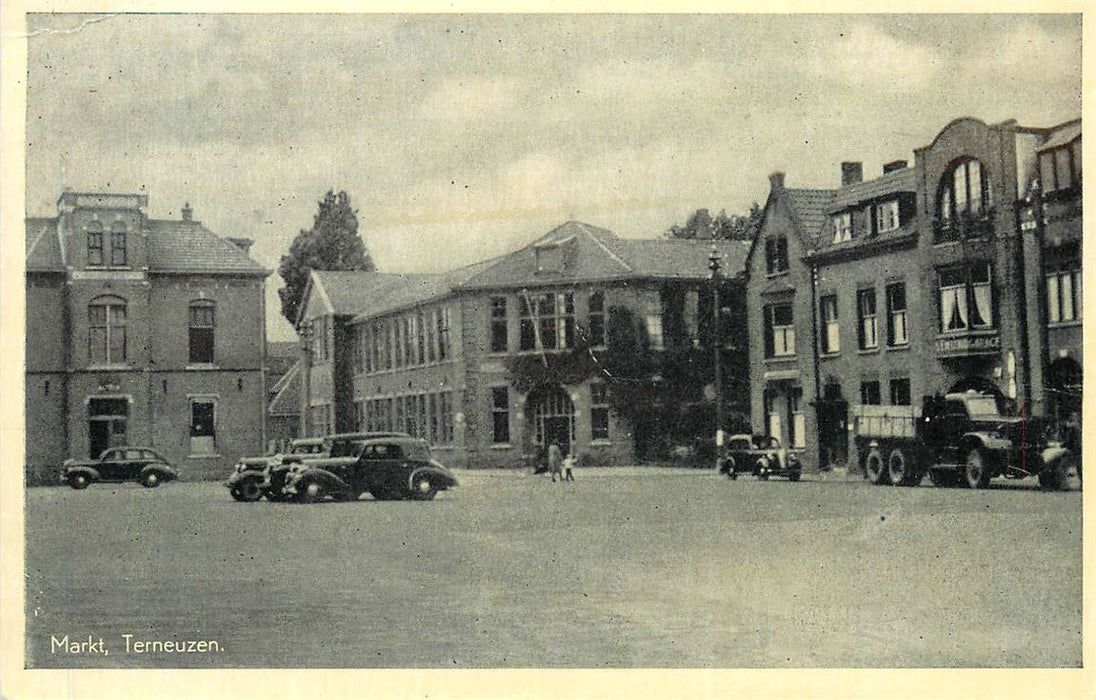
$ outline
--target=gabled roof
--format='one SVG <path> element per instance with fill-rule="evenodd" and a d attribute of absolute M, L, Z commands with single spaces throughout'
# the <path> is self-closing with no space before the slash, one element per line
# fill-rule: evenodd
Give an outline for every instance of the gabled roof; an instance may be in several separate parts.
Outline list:
<path fill-rule="evenodd" d="M 57 218 L 26 218 L 25 223 L 25 255 L 26 271 L 31 272 L 63 272 L 65 268 L 60 248 L 60 244 L 57 232 Z"/>
<path fill-rule="evenodd" d="M 460 285 L 464 289 L 502 288 L 528 285 L 532 283 L 570 283 L 578 281 L 608 279 L 634 276 L 634 271 L 621 254 L 619 239 L 609 231 L 577 221 L 568 221 L 521 249 L 499 258 Z M 537 251 L 554 247 L 564 248 L 565 263 L 560 271 L 537 272 Z"/>
<path fill-rule="evenodd" d="M 268 405 L 267 410 L 268 415 L 275 416 L 294 416 L 299 415 L 301 365 L 299 360 L 280 379 L 271 390 L 275 395 Z"/>
<path fill-rule="evenodd" d="M 1037 150 L 1042 151 L 1068 144 L 1081 135 L 1082 131 L 1081 120 L 1079 119 L 1074 121 L 1064 124 L 1057 128 L 1049 134 L 1047 140 Z"/>
<path fill-rule="evenodd" d="M 827 211 L 835 196 L 835 190 L 819 189 L 788 189 L 783 190 L 794 215 L 796 225 L 806 249 L 817 247 L 822 228 L 826 220 Z"/>
<path fill-rule="evenodd" d="M 354 315 L 366 308 L 377 295 L 385 293 L 385 290 L 406 285 L 415 285 L 422 277 L 430 277 L 434 275 L 385 273 L 369 271 L 330 271 L 312 270 L 310 277 L 310 288 L 306 293 L 315 290 L 324 299 L 328 306 L 328 311 L 336 315 Z"/>
<path fill-rule="evenodd" d="M 744 270 L 746 258 L 752 241 L 700 239 L 681 240 L 673 239 L 621 240 L 625 256 L 637 276 L 667 279 L 707 279 L 709 272 L 708 268 L 712 248 L 715 247 L 721 258 L 721 274 L 725 277 L 734 277 Z"/>
<path fill-rule="evenodd" d="M 193 221 L 147 220 L 149 248 L 149 270 L 155 272 L 220 274 L 256 275 L 265 276 L 271 272 L 264 268 L 236 245 L 204 228 L 200 223 Z"/>

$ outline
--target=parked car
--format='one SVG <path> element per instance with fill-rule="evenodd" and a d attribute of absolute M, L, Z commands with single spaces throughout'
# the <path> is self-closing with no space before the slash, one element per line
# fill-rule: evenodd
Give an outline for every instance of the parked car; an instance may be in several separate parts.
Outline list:
<path fill-rule="evenodd" d="M 797 452 L 783 448 L 777 438 L 766 435 L 730 435 L 719 468 L 720 473 L 733 479 L 742 474 L 752 474 L 761 479 L 767 479 L 771 476 L 785 477 L 792 481 L 799 481 L 802 471 L 802 465 Z"/>
<path fill-rule="evenodd" d="M 178 475 L 175 469 L 160 455 L 150 448 L 129 446 L 122 446 L 105 449 L 97 460 L 87 460 L 69 459 L 63 462 L 62 481 L 77 490 L 86 488 L 92 483 L 100 481 L 107 482 L 117 482 L 136 481 L 148 488 L 154 488 L 164 482 L 176 479 Z"/>
<path fill-rule="evenodd" d="M 427 500 L 433 499 L 436 493 L 458 485 L 456 477 L 444 466 L 432 458 L 427 444 L 424 440 L 407 437 L 389 437 L 354 441 L 350 455 L 308 461 L 294 466 L 288 477 L 285 492 L 299 502 L 308 503 L 319 501 L 329 497 L 335 500 L 356 500 L 367 491 L 377 500 L 396 500 L 400 499 Z"/>
<path fill-rule="evenodd" d="M 242 457 L 225 483 L 233 498 L 238 501 L 250 502 L 257 501 L 265 495 L 270 500 L 284 500 L 283 492 L 285 477 L 292 465 L 305 459 L 327 457 L 329 444 L 323 437 L 295 439 L 291 442 L 286 452 L 262 457 Z"/>

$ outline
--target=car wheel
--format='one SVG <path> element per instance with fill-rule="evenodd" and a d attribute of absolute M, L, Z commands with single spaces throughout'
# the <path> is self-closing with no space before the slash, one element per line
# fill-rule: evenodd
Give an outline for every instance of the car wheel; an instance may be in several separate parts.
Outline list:
<path fill-rule="evenodd" d="M 247 479 L 242 482 L 237 489 L 240 494 L 239 500 L 246 502 L 254 502 L 260 500 L 263 495 L 263 490 L 258 479 Z"/>
<path fill-rule="evenodd" d="M 68 482 L 71 488 L 78 490 L 86 489 L 90 484 L 90 478 L 84 474 L 76 474 L 68 477 Z"/>
<path fill-rule="evenodd" d="M 796 482 L 800 480 L 801 476 L 801 471 L 797 470 L 789 473 L 788 477 L 789 481 Z"/>
<path fill-rule="evenodd" d="M 299 487 L 298 496 L 299 503 L 314 503 L 322 499 L 325 494 L 325 489 L 321 484 L 315 481 L 310 481 Z"/>
<path fill-rule="evenodd" d="M 727 458 L 722 465 L 721 470 L 729 479 L 734 480 L 737 478 L 737 472 L 735 460 L 732 458 Z"/>
<path fill-rule="evenodd" d="M 430 476 L 425 474 L 420 474 L 415 477 L 412 482 L 412 493 L 411 497 L 415 500 L 429 500 L 433 499 L 437 492 L 437 487 Z"/>
<path fill-rule="evenodd" d="M 916 486 L 920 481 L 912 463 L 900 448 L 896 448 L 891 451 L 888 460 L 888 475 L 892 484 L 903 486 Z"/>
<path fill-rule="evenodd" d="M 970 450 L 967 455 L 964 467 L 963 476 L 967 487 L 976 489 L 988 486 L 990 479 L 990 471 L 988 462 L 985 453 L 981 448 L 975 447 Z"/>
<path fill-rule="evenodd" d="M 1066 458 L 1059 461 L 1054 470 L 1055 478 L 1057 482 L 1056 486 L 1058 490 L 1068 491 L 1077 488 L 1080 484 L 1080 470 L 1078 465 L 1071 459 Z M 1072 476 L 1076 473 L 1077 477 L 1077 481 L 1075 483 Z"/>
<path fill-rule="evenodd" d="M 889 483 L 889 471 L 885 466 L 883 456 L 881 452 L 878 448 L 872 448 L 867 457 L 865 463 L 865 468 L 869 481 L 874 484 L 883 485 Z"/>
<path fill-rule="evenodd" d="M 154 471 L 150 471 L 142 476 L 141 481 L 142 486 L 149 488 L 155 488 L 160 485 L 161 481 L 160 475 Z"/>
<path fill-rule="evenodd" d="M 1042 488 L 1048 490 L 1057 490 L 1061 487 L 1058 478 L 1058 474 L 1056 469 L 1045 469 L 1038 474 L 1039 483 Z"/>
<path fill-rule="evenodd" d="M 234 500 L 238 501 L 242 501 L 243 499 L 239 489 L 237 488 L 230 489 L 230 493 Z"/>

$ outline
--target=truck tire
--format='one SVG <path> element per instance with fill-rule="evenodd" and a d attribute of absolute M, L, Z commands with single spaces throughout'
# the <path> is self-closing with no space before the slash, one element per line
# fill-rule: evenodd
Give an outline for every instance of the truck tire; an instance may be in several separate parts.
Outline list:
<path fill-rule="evenodd" d="M 886 467 L 882 453 L 877 447 L 873 447 L 869 453 L 865 462 L 865 469 L 869 480 L 874 484 L 878 484 L 882 485 L 890 483 L 890 477 L 888 469 Z"/>
<path fill-rule="evenodd" d="M 989 461 L 983 449 L 979 447 L 974 447 L 967 454 L 964 464 L 963 473 L 964 481 L 967 487 L 976 489 L 988 487 L 991 476 Z"/>
<path fill-rule="evenodd" d="M 894 448 L 890 453 L 887 463 L 888 476 L 892 484 L 903 486 L 917 486 L 920 482 L 922 475 L 916 471 L 916 465 L 911 458 L 907 458 L 901 448 Z"/>

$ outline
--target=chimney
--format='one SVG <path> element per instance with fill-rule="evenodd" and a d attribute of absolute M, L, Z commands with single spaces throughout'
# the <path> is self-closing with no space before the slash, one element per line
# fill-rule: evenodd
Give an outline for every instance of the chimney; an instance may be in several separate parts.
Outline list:
<path fill-rule="evenodd" d="M 254 239 L 233 237 L 225 237 L 229 241 L 246 254 L 249 254 L 250 247 L 254 244 Z"/>
<path fill-rule="evenodd" d="M 777 171 L 769 175 L 771 190 L 774 191 L 784 190 L 784 183 L 785 173 Z"/>
<path fill-rule="evenodd" d="M 896 171 L 905 169 L 907 166 L 907 160 L 894 160 L 883 165 L 883 174 L 885 175 Z"/>
<path fill-rule="evenodd" d="M 863 178 L 863 166 L 861 162 L 850 162 L 846 161 L 841 163 L 841 186 L 844 187 L 862 182 Z"/>
<path fill-rule="evenodd" d="M 189 203 L 187 201 L 182 209 L 182 221 L 189 222 L 193 220 L 192 217 L 193 211 Z"/>

